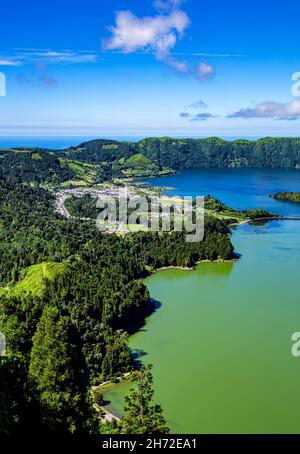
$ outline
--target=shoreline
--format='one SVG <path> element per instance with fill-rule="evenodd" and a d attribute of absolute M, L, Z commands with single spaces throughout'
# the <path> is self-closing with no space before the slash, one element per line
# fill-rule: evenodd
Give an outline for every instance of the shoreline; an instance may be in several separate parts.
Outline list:
<path fill-rule="evenodd" d="M 190 267 L 171 265 L 173 266 L 165 266 L 151 270 L 149 270 L 149 276 L 153 275 L 161 271 L 167 270 L 174 269 L 182 271 L 195 271 L 196 268 L 203 263 L 203 264 L 212 263 L 235 263 L 240 261 L 240 257 L 236 255 L 230 259 L 221 259 L 211 260 L 207 259 L 201 260 L 196 262 L 194 266 Z M 119 421 L 123 418 L 118 411 L 114 407 L 112 403 L 107 405 L 99 407 L 104 413 L 102 420 L 104 422 L 111 422 L 114 420 Z M 261 221 L 286 220 L 297 219 L 295 220 L 300 220 L 300 217 L 295 217 L 273 216 L 273 217 L 253 219 L 245 219 L 234 225 L 236 226 Z M 105 399 L 105 394 L 115 388 L 123 384 L 129 383 L 130 381 L 129 379 L 128 381 L 116 383 L 108 387 L 103 389 L 103 396 Z M 149 317 L 152 315 L 150 313 Z"/>
<path fill-rule="evenodd" d="M 195 271 L 198 266 L 202 264 L 213 263 L 234 263 L 238 262 L 241 258 L 236 254 L 234 252 L 232 258 L 226 259 L 219 258 L 215 260 L 205 259 L 197 261 L 193 266 L 179 266 L 175 265 L 163 266 L 158 268 L 152 269 L 148 269 L 149 276 L 153 275 L 161 271 L 173 269 L 183 271 Z M 103 412 L 102 418 L 102 422 L 110 423 L 114 421 L 119 421 L 123 418 L 118 411 L 114 407 L 113 403 L 110 402 L 106 405 L 97 406 L 99 411 Z M 250 219 L 242 219 L 235 223 L 230 225 L 233 227 L 245 224 L 250 224 L 254 222 L 265 221 L 282 220 L 287 219 L 291 219 L 290 217 L 278 216 L 275 215 L 264 218 Z M 111 390 L 130 382 L 132 380 L 127 380 L 117 383 L 113 383 L 109 384 L 109 381 L 105 383 L 102 383 L 102 394 L 105 402 L 105 395 Z M 159 193 L 166 189 L 162 187 L 158 187 Z M 131 333 L 130 336 L 139 331 L 139 329 Z M 150 317 L 153 314 L 149 314 L 146 318 Z M 300 216 L 298 219 L 297 217 L 294 219 L 300 220 Z M 145 320 L 142 325 L 143 327 L 145 324 Z M 101 385 L 99 387 L 101 390 Z"/>
<path fill-rule="evenodd" d="M 177 266 L 175 265 L 165 266 L 158 268 L 149 271 L 150 274 L 154 274 L 156 273 L 164 270 L 175 269 L 183 271 L 191 271 L 195 270 L 197 266 L 206 263 L 234 263 L 239 261 L 239 257 L 234 257 L 230 259 L 220 259 L 212 260 L 206 259 L 198 261 L 191 267 Z"/>
<path fill-rule="evenodd" d="M 210 260 L 208 259 L 197 261 L 193 267 L 173 266 L 167 266 L 159 268 L 149 271 L 149 275 L 155 274 L 160 271 L 172 269 L 176 269 L 182 271 L 195 271 L 196 267 L 202 264 L 213 263 L 234 263 L 239 261 L 239 257 L 236 256 L 231 259 L 224 259 Z M 110 423 L 114 420 L 121 421 L 122 417 L 119 412 L 115 409 L 113 405 L 109 404 L 100 406 L 94 403 L 94 408 L 98 411 L 102 411 L 105 413 L 102 418 L 102 422 Z M 133 381 L 129 378 L 131 374 L 125 374 L 126 378 L 124 381 L 124 375 L 122 380 L 117 383 L 109 382 L 110 381 L 105 382 L 100 385 L 94 387 L 94 389 L 101 389 L 104 400 L 106 393 L 123 385 L 131 383 Z M 145 318 L 151 317 L 151 314 Z M 143 327 L 145 323 L 144 321 Z M 132 335 L 136 333 L 132 333 Z M 98 407 L 98 409 L 95 408 Z"/>
<path fill-rule="evenodd" d="M 118 422 L 121 421 L 122 417 L 119 412 L 109 405 L 109 403 L 106 405 L 104 404 L 105 400 L 105 394 L 113 389 L 126 384 L 132 383 L 132 372 L 126 372 L 121 376 L 117 378 L 119 382 L 113 382 L 109 380 L 101 383 L 102 384 L 92 386 L 91 391 L 92 396 L 94 397 L 94 393 L 99 390 L 103 397 L 103 402 L 101 406 L 95 402 L 93 404 L 94 410 L 99 413 L 101 411 L 105 414 L 101 416 L 101 421 L 104 423 L 110 423 L 114 421 L 114 420 Z"/>
<path fill-rule="evenodd" d="M 116 414 L 112 412 L 114 411 L 109 410 L 103 406 L 99 406 L 98 404 L 94 403 L 93 406 L 94 410 L 98 413 L 103 412 L 104 414 L 101 418 L 101 422 L 105 424 L 108 423 L 112 423 L 113 421 L 117 421 L 117 422 L 121 421 L 121 418 Z"/>

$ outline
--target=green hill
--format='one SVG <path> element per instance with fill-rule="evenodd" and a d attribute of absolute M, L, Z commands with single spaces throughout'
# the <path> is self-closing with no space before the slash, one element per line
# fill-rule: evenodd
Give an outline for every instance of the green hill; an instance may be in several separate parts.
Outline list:
<path fill-rule="evenodd" d="M 68 268 L 66 264 L 53 262 L 44 262 L 39 264 L 33 265 L 29 267 L 22 271 L 20 279 L 15 286 L 10 289 L 1 289 L 1 293 L 10 296 L 21 296 L 25 294 L 31 294 L 35 296 L 42 296 L 45 290 L 45 284 L 46 280 L 53 280 L 56 276 L 65 272 Z"/>
<path fill-rule="evenodd" d="M 85 186 L 96 184 L 116 178 L 149 176 L 175 172 L 187 169 L 210 168 L 238 168 L 242 167 L 257 168 L 300 168 L 300 138 L 265 138 L 254 141 L 244 140 L 226 141 L 215 137 L 204 139 L 176 139 L 168 137 L 163 138 L 147 138 L 137 142 L 121 142 L 103 139 L 90 141 L 63 150 L 29 149 L 0 150 L 0 179 L 13 185 L 25 183 L 34 186 L 52 187 Z"/>
<path fill-rule="evenodd" d="M 0 179 L 14 186 L 21 183 L 31 184 L 36 186 L 41 185 L 47 186 L 57 185 L 62 182 L 75 178 L 76 176 L 75 172 L 67 166 L 63 166 L 56 155 L 51 152 L 38 149 L 34 150 L 7 150 L 6 153 L 0 155 Z"/>
<path fill-rule="evenodd" d="M 144 166 L 146 161 L 141 161 L 141 155 L 148 159 L 147 165 L 155 165 L 160 171 L 167 169 L 180 170 L 194 168 L 246 167 L 266 167 L 291 168 L 300 167 L 300 138 L 264 138 L 256 141 L 240 140 L 228 141 L 214 137 L 203 139 L 176 139 L 168 137 L 162 138 L 146 138 L 136 143 L 99 140 L 95 140 L 83 143 L 76 147 L 72 147 L 58 152 L 68 158 L 93 163 L 99 163 L 103 162 L 117 164 L 121 161 L 125 167 L 130 163 L 139 166 L 141 162 Z"/>
<path fill-rule="evenodd" d="M 300 193 L 298 192 L 280 192 L 273 195 L 271 195 L 271 197 L 279 200 L 288 201 L 298 203 L 300 203 Z"/>

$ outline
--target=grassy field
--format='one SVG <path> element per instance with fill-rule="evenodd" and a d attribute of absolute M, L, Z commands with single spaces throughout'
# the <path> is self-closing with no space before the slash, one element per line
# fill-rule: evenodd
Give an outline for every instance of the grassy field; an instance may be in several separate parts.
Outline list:
<path fill-rule="evenodd" d="M 82 180 L 68 180 L 60 184 L 60 187 L 64 189 L 65 188 L 69 188 L 70 186 L 79 187 L 86 187 L 88 185 L 86 181 Z"/>
<path fill-rule="evenodd" d="M 69 185 L 78 186 L 83 186 L 87 185 L 94 184 L 100 181 L 99 176 L 101 170 L 101 166 L 99 165 L 69 160 L 64 158 L 60 158 L 60 164 L 67 167 L 75 173 L 76 180 L 70 180 L 65 182 L 60 185 L 63 187 L 68 187 Z"/>
<path fill-rule="evenodd" d="M 0 288 L 0 294 L 5 294 L 8 296 L 18 296 L 26 294 L 31 294 L 35 296 L 42 296 L 45 289 L 45 280 L 53 280 L 57 275 L 65 272 L 68 266 L 62 263 L 50 262 L 43 262 L 43 263 L 35 265 L 30 266 L 23 271 L 20 279 L 15 286 L 9 289 Z"/>

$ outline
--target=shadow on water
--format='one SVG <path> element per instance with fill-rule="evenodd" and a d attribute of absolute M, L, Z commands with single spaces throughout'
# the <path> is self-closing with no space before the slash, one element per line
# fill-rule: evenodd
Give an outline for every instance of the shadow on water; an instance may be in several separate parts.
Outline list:
<path fill-rule="evenodd" d="M 250 226 L 255 227 L 262 227 L 266 226 L 271 222 L 273 221 L 267 220 L 254 220 L 249 222 Z"/>
<path fill-rule="evenodd" d="M 147 352 L 141 349 L 130 349 L 132 357 L 134 361 L 135 365 L 136 368 L 139 369 L 142 367 L 143 363 L 142 358 L 146 356 L 147 356 Z"/>
<path fill-rule="evenodd" d="M 127 326 L 127 331 L 129 335 L 132 335 L 138 332 L 142 332 L 146 330 L 142 328 L 144 328 L 146 319 L 159 309 L 161 307 L 161 303 L 153 298 L 150 298 L 151 307 L 147 309 L 147 311 L 138 319 L 134 321 L 134 322 Z"/>
<path fill-rule="evenodd" d="M 155 311 L 159 309 L 160 309 L 161 305 L 162 305 L 160 301 L 153 299 L 155 298 L 150 298 L 152 303 L 153 303 L 155 310 Z"/>

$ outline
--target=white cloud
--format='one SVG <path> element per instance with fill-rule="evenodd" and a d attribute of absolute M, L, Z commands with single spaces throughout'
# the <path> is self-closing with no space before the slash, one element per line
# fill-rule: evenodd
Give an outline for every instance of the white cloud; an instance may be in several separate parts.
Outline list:
<path fill-rule="evenodd" d="M 171 55 L 171 51 L 175 46 L 178 39 L 182 37 L 189 24 L 189 17 L 182 11 L 176 10 L 167 15 L 159 15 L 148 17 L 137 17 L 130 11 L 121 11 L 116 13 L 116 22 L 115 26 L 108 27 L 113 35 L 103 43 L 104 50 L 117 50 L 125 53 L 131 53 L 139 51 L 153 52 L 157 59 L 165 61 L 169 65 L 178 72 L 183 73 L 188 72 L 188 68 L 186 64 L 177 60 L 174 56 Z"/>
<path fill-rule="evenodd" d="M 171 55 L 168 55 L 168 56 L 164 58 L 164 61 L 174 69 L 177 73 L 184 74 L 188 74 L 189 72 L 189 68 L 186 62 L 183 62 L 178 60 Z"/>
<path fill-rule="evenodd" d="M 162 11 L 161 12 L 170 10 L 180 8 L 180 7 L 184 0 L 155 0 L 154 2 L 154 6 L 158 11 Z"/>
<path fill-rule="evenodd" d="M 179 39 L 182 38 L 190 23 L 190 19 L 185 12 L 179 9 L 183 2 L 178 0 L 156 0 L 153 6 L 161 12 L 153 16 L 138 17 L 129 10 L 116 12 L 115 25 L 108 27 L 111 33 L 110 37 L 103 41 L 103 50 L 113 52 L 120 52 L 124 54 L 146 52 L 154 54 L 157 59 L 163 61 L 175 70 L 178 74 L 183 74 L 197 78 L 201 82 L 206 82 L 212 79 L 215 74 L 215 70 L 213 66 L 204 62 L 199 63 L 194 70 L 190 68 L 190 64 L 177 58 L 178 55 L 183 55 L 196 56 L 196 54 L 181 54 L 173 51 Z"/>
<path fill-rule="evenodd" d="M 38 51 L 26 54 L 27 58 L 41 59 L 46 60 L 46 64 L 65 63 L 91 63 L 97 61 L 97 55 L 93 53 L 84 53 L 76 51 L 56 51 Z"/>
<path fill-rule="evenodd" d="M 0 66 L 20 66 L 22 63 L 20 61 L 11 59 L 9 58 L 0 58 Z"/>
<path fill-rule="evenodd" d="M 189 23 L 189 17 L 182 11 L 175 11 L 170 13 L 170 15 L 158 15 L 151 17 L 143 17 L 139 18 L 129 11 L 121 11 L 116 14 L 116 25 L 109 28 L 112 33 L 112 37 L 107 40 L 104 44 L 105 50 L 120 50 L 125 53 L 129 53 L 141 50 L 152 50 L 158 58 L 160 58 L 170 53 L 170 51 L 176 44 L 178 36 L 182 36 Z"/>
<path fill-rule="evenodd" d="M 211 65 L 205 62 L 200 62 L 196 68 L 195 72 L 195 76 L 199 81 L 204 83 L 209 81 L 210 80 L 214 77 L 216 72 L 214 67 Z"/>
<path fill-rule="evenodd" d="M 239 54 L 221 53 L 208 53 L 198 52 L 194 52 L 190 54 L 190 55 L 202 57 L 218 57 L 222 58 L 239 57 L 245 57 L 245 55 L 243 54 Z"/>
<path fill-rule="evenodd" d="M 245 118 L 273 118 L 281 120 L 294 120 L 300 117 L 300 101 L 298 98 L 287 103 L 282 103 L 278 102 L 270 101 L 263 102 L 257 105 L 253 108 L 245 108 L 238 111 L 234 113 L 229 115 L 230 118 L 234 118 L 238 117 Z"/>
<path fill-rule="evenodd" d="M 88 63 L 92 63 L 98 61 L 98 55 L 94 52 L 87 51 L 65 50 L 60 51 L 45 49 L 31 49 L 25 50 L 20 49 L 15 55 L 5 56 L 0 57 L 0 66 L 21 66 L 27 64 L 33 64 L 42 63 L 47 65 L 50 64 L 65 64 Z"/>

